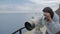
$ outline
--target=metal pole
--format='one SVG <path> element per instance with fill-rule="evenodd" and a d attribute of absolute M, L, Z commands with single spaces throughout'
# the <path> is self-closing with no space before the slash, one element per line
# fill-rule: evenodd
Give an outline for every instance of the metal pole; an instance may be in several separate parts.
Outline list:
<path fill-rule="evenodd" d="M 18 34 L 22 34 L 22 29 L 26 28 L 24 27 L 21 28 L 11 34 L 14 34 L 18 32 L 20 33 Z"/>
<path fill-rule="evenodd" d="M 26 28 L 25 27 L 22 27 L 21 29 L 20 27 L 19 34 L 22 34 L 22 29 Z"/>
<path fill-rule="evenodd" d="M 22 34 L 22 31 L 20 29 L 19 34 Z"/>

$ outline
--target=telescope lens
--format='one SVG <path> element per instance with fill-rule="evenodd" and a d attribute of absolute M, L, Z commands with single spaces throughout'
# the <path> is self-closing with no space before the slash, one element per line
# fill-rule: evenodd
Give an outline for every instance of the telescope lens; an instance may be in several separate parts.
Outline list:
<path fill-rule="evenodd" d="M 25 26 L 28 31 L 31 31 L 35 26 L 34 24 L 34 26 L 29 23 L 30 22 L 25 22 Z"/>

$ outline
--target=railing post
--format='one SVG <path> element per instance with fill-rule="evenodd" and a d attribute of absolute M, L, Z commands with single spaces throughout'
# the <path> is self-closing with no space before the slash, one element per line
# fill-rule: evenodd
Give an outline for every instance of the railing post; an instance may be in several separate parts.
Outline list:
<path fill-rule="evenodd" d="M 22 34 L 22 30 L 19 30 L 19 34 Z"/>
<path fill-rule="evenodd" d="M 11 34 L 14 34 L 18 32 L 20 33 L 18 34 L 22 34 L 22 29 L 26 28 L 24 27 L 21 28 Z"/>

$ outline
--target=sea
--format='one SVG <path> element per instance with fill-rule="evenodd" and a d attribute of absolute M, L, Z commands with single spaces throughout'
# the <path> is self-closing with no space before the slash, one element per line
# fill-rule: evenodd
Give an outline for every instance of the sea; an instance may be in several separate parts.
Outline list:
<path fill-rule="evenodd" d="M 40 16 L 42 14 L 34 13 L 0 13 L 0 34 L 11 34 L 17 30 L 23 27 L 24 27 L 24 25 L 25 21 L 31 18 L 31 17 Z M 25 29 L 24 30 L 23 28 L 22 33 L 23 34 L 28 31 Z M 19 34 L 19 32 L 15 33 L 18 34 Z"/>

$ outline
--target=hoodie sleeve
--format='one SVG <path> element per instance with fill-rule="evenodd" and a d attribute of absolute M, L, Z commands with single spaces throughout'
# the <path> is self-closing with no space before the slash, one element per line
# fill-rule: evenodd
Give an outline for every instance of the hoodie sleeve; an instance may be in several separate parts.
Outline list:
<path fill-rule="evenodd" d="M 54 15 L 53 20 L 56 24 L 59 23 L 59 17 L 55 12 Z"/>
<path fill-rule="evenodd" d="M 53 20 L 50 22 L 46 22 L 49 24 L 47 28 L 53 33 L 58 33 L 56 32 L 60 31 L 60 28 L 58 24 L 59 22 L 59 16 L 56 14 L 54 14 Z"/>

